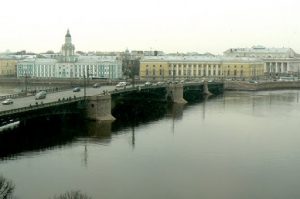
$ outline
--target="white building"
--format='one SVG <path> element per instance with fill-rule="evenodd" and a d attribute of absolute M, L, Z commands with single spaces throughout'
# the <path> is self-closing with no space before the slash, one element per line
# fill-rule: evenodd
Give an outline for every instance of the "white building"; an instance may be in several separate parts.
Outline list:
<path fill-rule="evenodd" d="M 293 49 L 289 48 L 267 48 L 263 46 L 254 46 L 251 48 L 232 48 L 225 51 L 224 55 L 228 57 L 253 57 L 261 59 L 264 63 L 264 71 L 266 76 L 295 75 L 299 73 L 300 63 L 300 55 L 296 53 Z"/>
<path fill-rule="evenodd" d="M 60 55 L 53 58 L 36 58 L 26 59 L 20 60 L 17 64 L 17 77 L 29 76 L 35 78 L 85 78 L 83 77 L 92 78 L 98 78 L 117 79 L 122 77 L 122 61 L 116 56 L 78 56 L 74 54 L 75 46 L 71 42 L 71 37 L 69 29 L 65 37 L 65 42 L 62 46 Z"/>

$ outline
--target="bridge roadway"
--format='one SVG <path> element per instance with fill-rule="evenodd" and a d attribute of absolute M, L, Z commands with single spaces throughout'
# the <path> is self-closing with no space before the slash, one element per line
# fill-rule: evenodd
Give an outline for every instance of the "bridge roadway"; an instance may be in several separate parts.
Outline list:
<path fill-rule="evenodd" d="M 8 115 L 12 113 L 19 112 L 23 112 L 32 109 L 42 108 L 46 106 L 50 106 L 67 103 L 66 99 L 79 100 L 84 96 L 84 91 L 83 87 L 79 92 L 73 92 L 73 88 L 68 89 L 70 90 L 66 90 L 50 93 L 48 93 L 46 99 L 35 100 L 35 96 L 31 96 L 15 98 L 13 100 L 13 104 L 6 105 L 0 104 L 0 116 Z M 104 91 L 107 91 L 111 93 L 116 93 L 116 87 L 112 85 L 110 86 L 102 86 L 98 88 L 94 88 L 88 87 L 86 89 L 86 96 L 95 96 L 100 94 L 104 94 Z M 162 85 L 155 85 L 147 86 L 139 84 L 134 86 L 136 87 L 131 86 L 127 86 L 126 89 L 119 88 L 117 92 L 127 92 L 132 90 L 141 89 L 145 89 L 163 87 L 169 87 L 166 84 Z M 184 83 L 183 87 L 184 86 L 195 86 L 203 84 L 202 82 L 188 82 L 190 83 Z M 36 105 L 40 105 L 43 104 L 43 106 L 34 106 Z"/>
<path fill-rule="evenodd" d="M 73 92 L 73 89 L 70 88 L 69 90 L 59 91 L 61 92 L 48 93 L 46 98 L 45 99 L 35 100 L 35 96 L 30 96 L 18 98 L 13 99 L 13 104 L 6 105 L 0 104 L 0 112 L 9 110 L 22 108 L 31 106 L 36 104 L 36 102 L 40 104 L 42 101 L 45 105 L 47 103 L 56 102 L 60 99 L 65 98 L 65 99 L 70 97 L 74 99 L 74 96 L 79 97 L 83 97 L 84 95 L 84 91 L 83 87 L 79 92 Z M 96 95 L 101 94 L 106 90 L 109 91 L 113 91 L 115 88 L 115 86 L 102 86 L 99 88 L 86 88 L 86 96 L 92 96 Z"/>

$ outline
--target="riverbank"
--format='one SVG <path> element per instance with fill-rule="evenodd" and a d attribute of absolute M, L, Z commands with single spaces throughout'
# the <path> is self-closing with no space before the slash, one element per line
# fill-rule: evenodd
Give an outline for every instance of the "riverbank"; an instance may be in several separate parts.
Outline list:
<path fill-rule="evenodd" d="M 24 86 L 25 84 L 30 85 L 45 85 L 53 87 L 54 86 L 58 86 L 56 87 L 63 86 L 68 86 L 72 87 L 77 86 L 84 86 L 85 83 L 86 85 L 87 86 L 91 86 L 96 83 L 98 83 L 101 85 L 114 85 L 121 81 L 126 81 L 124 80 L 99 79 L 86 79 L 84 82 L 84 79 L 64 78 L 51 78 L 47 79 L 35 78 L 30 78 L 24 79 L 26 78 L 21 78 L 1 77 L 0 80 L 0 85 L 9 85 L 7 84 L 13 85 L 17 85 Z M 135 79 L 135 83 L 140 83 L 140 81 L 136 80 Z"/>
<path fill-rule="evenodd" d="M 33 78 L 26 78 L 28 79 L 22 78 L 6 78 L 2 77 L 1 79 L 0 77 L 0 84 L 5 85 L 3 84 L 25 85 L 23 84 L 32 85 L 64 85 L 64 86 L 68 85 L 72 86 L 73 85 L 83 85 L 84 83 L 84 79 L 73 79 L 53 78 L 49 79 Z M 106 80 L 98 80 L 86 79 L 86 84 L 91 84 L 100 82 L 104 83 L 105 82 L 109 82 Z"/>
<path fill-rule="evenodd" d="M 224 90 L 228 90 L 245 91 L 254 91 L 273 90 L 292 89 L 300 89 L 300 81 L 276 81 L 270 82 L 272 81 L 267 82 L 249 83 L 250 82 L 240 81 L 226 81 L 228 82 L 224 82 Z"/>
<path fill-rule="evenodd" d="M 113 85 L 117 84 L 120 80 L 108 80 L 92 79 L 88 79 L 84 82 L 84 79 L 73 79 L 53 78 L 49 79 L 31 78 L 26 79 L 24 78 L 14 78 L 0 77 L 0 86 L 7 85 L 14 85 L 25 88 L 26 83 L 28 88 L 34 86 L 42 85 L 50 88 L 63 87 L 69 86 L 71 88 L 77 86 L 84 86 L 84 84 L 87 86 L 91 86 L 96 83 L 98 83 L 101 85 Z M 293 89 L 300 89 L 300 81 L 270 81 L 254 83 L 250 83 L 246 81 L 224 81 L 224 90 L 248 91 L 257 91 L 270 90 Z M 140 83 L 137 80 L 136 83 Z"/>

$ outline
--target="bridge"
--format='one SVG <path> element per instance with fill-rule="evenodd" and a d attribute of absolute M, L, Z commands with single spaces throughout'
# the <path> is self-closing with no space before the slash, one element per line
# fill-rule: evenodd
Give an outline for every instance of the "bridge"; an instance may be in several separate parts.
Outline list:
<path fill-rule="evenodd" d="M 151 103 L 151 101 L 179 103 L 184 103 L 199 99 L 205 95 L 218 94 L 222 93 L 224 89 L 224 84 L 221 82 L 195 82 L 193 83 L 176 83 L 146 86 L 142 85 L 128 86 L 120 89 L 116 89 L 115 86 L 102 86 L 99 88 L 89 88 L 83 89 L 79 92 L 75 92 L 71 89 L 48 93 L 46 98 L 41 100 L 35 100 L 34 95 L 28 96 L 15 96 L 13 104 L 0 106 L 0 126 L 13 121 L 21 121 L 36 117 L 53 115 L 78 114 L 82 114 L 88 119 L 101 121 L 106 120 L 112 120 L 116 119 L 112 115 L 113 110 L 123 105 L 130 104 L 133 106 L 139 103 Z"/>

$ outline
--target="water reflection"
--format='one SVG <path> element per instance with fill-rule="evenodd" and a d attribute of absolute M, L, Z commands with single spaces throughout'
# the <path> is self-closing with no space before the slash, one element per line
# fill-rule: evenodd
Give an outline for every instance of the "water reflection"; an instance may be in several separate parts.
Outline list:
<path fill-rule="evenodd" d="M 71 133 L 52 132 L 61 140 L 65 140 L 65 147 L 56 148 L 38 156 L 26 157 L 1 162 L 1 170 L 16 183 L 16 193 L 25 198 L 51 198 L 56 193 L 61 193 L 67 190 L 81 190 L 89 196 L 96 198 L 130 198 L 134 199 L 145 198 L 205 198 L 243 199 L 264 198 L 292 198 L 300 195 L 297 185 L 299 184 L 300 146 L 299 121 L 300 108 L 298 101 L 298 91 L 267 91 L 265 92 L 227 92 L 223 96 L 210 98 L 199 103 L 183 105 L 173 105 L 155 113 L 146 120 L 140 119 L 131 115 L 141 115 L 145 113 L 126 113 L 126 120 L 119 120 L 112 123 L 95 122 L 78 120 L 70 125 L 62 124 L 57 128 Z M 42 142 L 48 143 L 43 136 L 53 140 L 49 132 L 39 137 Z M 38 190 L 31 187 L 40 186 L 40 182 L 44 182 L 45 186 Z M 153 107 L 149 105 L 149 115 Z M 35 197 L 41 192 L 43 197 Z M 61 133 L 65 136 L 57 136 Z"/>
<path fill-rule="evenodd" d="M 186 105 L 184 104 L 180 104 L 174 103 L 176 104 L 170 104 L 170 106 L 169 106 L 167 115 L 171 117 L 175 120 L 179 120 L 182 119 L 183 115 L 183 111 Z"/>
<path fill-rule="evenodd" d="M 9 131 L 3 132 L 0 135 L 0 159 L 13 158 L 17 157 L 20 153 L 25 152 L 33 151 L 37 152 L 57 146 L 63 145 L 72 141 L 75 136 L 80 136 L 86 132 L 80 130 L 82 125 L 82 120 L 75 116 L 71 116 L 69 117 L 54 117 L 40 118 L 20 123 L 19 127 Z"/>
<path fill-rule="evenodd" d="M 29 151 L 39 152 L 70 143 L 75 140 L 76 140 L 85 144 L 82 163 L 87 166 L 88 162 L 88 150 L 87 143 L 108 144 L 111 142 L 112 134 L 116 134 L 120 133 L 120 129 L 130 128 L 132 133 L 131 145 L 134 149 L 135 143 L 135 127 L 141 124 L 161 118 L 165 115 L 168 109 L 166 103 L 146 103 L 146 105 L 139 104 L 139 109 L 125 106 L 119 107 L 121 109 L 115 109 L 115 113 L 120 117 L 115 122 L 107 121 L 98 122 L 94 121 L 88 121 L 80 116 L 76 115 L 57 117 L 58 116 L 52 117 L 39 118 L 21 123 L 18 128 L 0 134 L 0 159 L 15 158 L 23 152 L 31 152 Z M 179 112 L 175 111 L 174 114 L 182 116 L 182 107 Z"/>
<path fill-rule="evenodd" d="M 284 111 L 288 112 L 294 109 L 287 104 L 295 102 L 299 104 L 299 91 L 265 91 L 261 92 L 228 92 L 223 95 L 217 96 L 205 96 L 201 102 L 186 105 L 180 104 L 151 103 L 141 104 L 137 105 L 140 109 L 135 108 L 131 105 L 120 107 L 113 112 L 120 117 L 118 120 L 113 122 L 103 122 L 87 121 L 77 116 L 58 118 L 43 118 L 36 120 L 27 122 L 26 124 L 22 123 L 20 127 L 9 132 L 0 134 L 0 159 L 11 158 L 23 152 L 36 151 L 36 152 L 62 145 L 70 143 L 75 139 L 86 144 L 83 153 L 83 164 L 87 166 L 88 150 L 87 143 L 94 143 L 109 144 L 112 138 L 112 134 L 119 134 L 121 129 L 130 129 L 131 135 L 130 142 L 133 150 L 136 144 L 135 128 L 141 124 L 145 124 L 151 121 L 156 121 L 164 117 L 172 118 L 171 131 L 174 134 L 176 127 L 176 120 L 183 120 L 183 113 L 185 109 L 201 106 L 202 116 L 202 121 L 206 121 L 207 109 L 217 109 L 227 111 L 232 111 L 236 109 L 236 104 L 240 104 L 240 108 L 236 111 L 245 112 L 250 109 L 254 115 L 261 117 L 271 110 L 276 110 L 279 104 L 285 107 Z M 215 103 L 212 108 L 209 101 L 218 101 L 222 101 L 222 103 Z M 282 112 L 282 109 L 277 110 Z"/>
<path fill-rule="evenodd" d="M 113 121 L 100 121 L 102 122 L 96 121 L 84 121 L 83 126 L 80 130 L 87 133 L 80 135 L 83 136 L 76 139 L 84 143 L 84 148 L 82 161 L 84 166 L 87 167 L 88 165 L 88 144 L 90 143 L 94 143 L 109 144 L 111 140 L 112 134 L 112 125 Z"/>
<path fill-rule="evenodd" d="M 90 142 L 97 141 L 101 140 L 102 143 L 109 143 L 111 139 L 112 127 L 112 125 L 113 121 L 100 121 L 102 122 L 96 121 L 85 121 L 84 126 L 85 124 L 86 132 L 88 132 L 84 135 L 88 137 Z"/>

